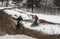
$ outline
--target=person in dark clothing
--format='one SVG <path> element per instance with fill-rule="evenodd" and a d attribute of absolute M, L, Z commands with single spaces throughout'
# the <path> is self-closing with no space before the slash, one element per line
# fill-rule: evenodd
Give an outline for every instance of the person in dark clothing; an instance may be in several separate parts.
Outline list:
<path fill-rule="evenodd" d="M 20 29 L 20 24 L 18 20 L 16 27 L 17 30 Z"/>
<path fill-rule="evenodd" d="M 20 16 L 16 19 L 17 21 L 17 23 L 23 21 L 23 20 L 22 16 Z"/>
<path fill-rule="evenodd" d="M 23 22 L 22 24 L 23 19 L 22 16 L 20 16 L 16 19 L 17 21 L 16 30 L 17 28 L 17 30 L 23 27 Z"/>
<path fill-rule="evenodd" d="M 17 20 L 22 21 L 23 20 L 22 16 L 19 16 L 17 19 Z"/>

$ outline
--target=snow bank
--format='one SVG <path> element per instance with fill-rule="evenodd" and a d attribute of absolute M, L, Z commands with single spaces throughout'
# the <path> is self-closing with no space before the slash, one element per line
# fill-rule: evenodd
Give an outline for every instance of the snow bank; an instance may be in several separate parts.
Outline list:
<path fill-rule="evenodd" d="M 60 16 L 51 15 L 47 15 L 34 13 L 26 12 L 18 9 L 14 9 L 17 10 L 15 11 L 22 12 L 31 16 L 32 15 L 37 15 L 39 18 L 40 19 L 50 22 L 55 23 L 59 23 L 60 25 Z"/>
<path fill-rule="evenodd" d="M 55 23 L 60 23 L 60 16 L 47 15 L 40 14 L 30 13 L 22 11 L 17 9 L 18 10 L 4 10 L 5 12 L 15 18 L 20 17 L 18 16 L 22 15 L 23 19 L 31 19 L 30 16 L 33 15 L 37 15 L 39 18 L 40 19 L 50 22 Z M 37 27 L 31 27 L 31 23 L 26 22 L 28 23 L 24 22 L 23 21 L 24 27 L 31 29 L 33 29 L 37 31 L 41 31 L 47 34 L 51 35 L 58 34 L 56 35 L 60 34 L 60 26 L 59 28 L 60 25 L 56 25 L 48 24 L 41 24 Z M 28 17 L 28 15 L 29 15 L 29 16 Z M 28 25 L 29 25 L 29 26 L 28 27 Z"/>
<path fill-rule="evenodd" d="M 0 10 L 4 9 L 8 9 L 13 7 L 0 7 Z"/>
<path fill-rule="evenodd" d="M 31 18 L 29 16 L 23 13 L 18 12 L 13 10 L 4 10 L 7 14 L 13 16 L 11 17 L 17 18 L 21 15 L 23 18 L 23 20 L 27 20 L 25 19 L 29 20 Z"/>
<path fill-rule="evenodd" d="M 56 25 L 48 24 L 39 24 L 39 26 L 33 27 L 31 27 L 31 23 L 29 23 L 23 22 L 24 26 L 25 27 L 31 29 L 42 32 L 46 34 L 52 35 L 56 34 L 59 35 L 60 33 L 60 25 Z M 28 27 L 28 25 L 29 25 L 29 26 Z"/>
<path fill-rule="evenodd" d="M 6 35 L 4 36 L 0 36 L 0 39 L 37 39 L 26 35 Z"/>
<path fill-rule="evenodd" d="M 59 23 L 60 25 L 60 16 L 59 16 L 47 15 L 37 14 L 37 15 L 39 18 L 40 19 L 44 20 L 48 22 L 55 23 Z"/>
<path fill-rule="evenodd" d="M 11 17 L 17 18 L 18 15 L 18 18 L 21 14 L 25 20 L 27 20 L 31 19 L 31 15 L 37 15 L 39 18 L 40 19 L 44 20 L 48 22 L 55 23 L 59 23 L 60 25 L 60 16 L 47 15 L 40 14 L 32 13 L 25 12 L 21 10 L 17 9 L 13 10 L 5 10 L 5 12 L 11 15 L 13 16 Z"/>
<path fill-rule="evenodd" d="M 18 6 L 9 6 L 7 7 L 0 7 L 0 10 L 7 9 L 12 9 Z"/>

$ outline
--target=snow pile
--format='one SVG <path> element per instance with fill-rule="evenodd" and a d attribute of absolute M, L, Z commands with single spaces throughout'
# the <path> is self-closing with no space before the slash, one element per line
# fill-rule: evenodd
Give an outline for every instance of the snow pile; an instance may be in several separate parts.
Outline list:
<path fill-rule="evenodd" d="M 39 14 L 31 13 L 25 12 L 21 10 L 17 9 L 13 10 L 5 10 L 5 12 L 11 15 L 13 16 L 11 17 L 17 18 L 15 17 L 17 16 L 19 17 L 21 15 L 24 17 L 22 18 L 29 20 L 27 19 L 31 19 L 31 15 L 37 15 L 39 18 L 40 19 L 50 22 L 55 23 L 60 23 L 60 16 L 47 15 Z M 11 14 L 15 14 L 13 15 Z M 15 10 L 16 10 L 16 11 L 15 12 Z M 16 15 L 16 16 L 15 16 L 14 15 Z M 29 15 L 29 16 L 28 17 L 28 15 Z"/>
<path fill-rule="evenodd" d="M 38 14 L 37 16 L 41 19 L 47 21 L 48 22 L 55 23 L 59 23 L 60 25 L 60 16 L 59 16 L 47 15 Z"/>
<path fill-rule="evenodd" d="M 4 10 L 7 14 L 13 16 L 11 17 L 17 18 L 21 15 L 23 18 L 23 20 L 27 20 L 25 19 L 29 20 L 30 18 L 30 17 L 23 13 L 18 12 L 13 10 Z"/>
<path fill-rule="evenodd" d="M 16 7 L 18 6 L 9 6 L 7 7 L 0 7 L 0 10 L 7 9 L 11 9 Z"/>
<path fill-rule="evenodd" d="M 28 20 L 32 18 L 29 16 L 33 15 L 37 15 L 39 18 L 40 19 L 50 22 L 55 23 L 60 23 L 60 16 L 47 15 L 40 14 L 30 13 L 22 11 L 18 9 L 14 10 L 4 10 L 5 12 L 15 18 L 19 17 L 20 15 L 24 18 L 22 19 L 28 19 Z M 24 27 L 31 29 L 33 29 L 37 31 L 41 31 L 47 34 L 53 35 L 54 34 L 60 34 L 60 29 L 59 31 L 60 27 L 59 28 L 60 25 L 56 25 L 48 24 L 41 24 L 37 27 L 31 27 L 31 23 L 26 22 L 28 23 L 24 22 L 23 21 Z"/>
<path fill-rule="evenodd" d="M 33 27 L 31 27 L 31 23 L 29 23 L 23 22 L 24 26 L 25 27 L 31 29 L 38 31 L 41 31 L 46 34 L 52 35 L 56 34 L 59 35 L 60 33 L 60 25 L 56 25 L 48 24 L 39 24 L 39 26 Z M 29 26 L 28 27 L 28 25 L 29 25 Z"/>
<path fill-rule="evenodd" d="M 5 9 L 14 8 L 12 7 L 0 7 L 0 10 Z"/>
<path fill-rule="evenodd" d="M 0 36 L 0 39 L 37 39 L 26 35 L 6 35 L 4 36 Z"/>
<path fill-rule="evenodd" d="M 55 23 L 60 23 L 60 16 L 48 15 L 41 14 L 33 13 L 25 12 L 21 10 L 17 9 L 15 9 L 16 11 L 21 12 L 22 12 L 31 16 L 32 15 L 37 15 L 39 18 L 40 19 L 50 22 Z"/>

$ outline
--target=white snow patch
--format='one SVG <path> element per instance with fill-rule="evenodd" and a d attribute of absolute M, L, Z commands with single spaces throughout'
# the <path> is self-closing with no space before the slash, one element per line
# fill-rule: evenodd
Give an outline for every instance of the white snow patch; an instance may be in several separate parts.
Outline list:
<path fill-rule="evenodd" d="M 23 21 L 24 20 L 28 19 L 29 21 L 30 17 L 27 17 L 29 16 L 23 13 L 18 12 L 13 10 L 4 10 L 7 14 L 13 16 L 11 17 L 17 18 L 21 15 L 23 17 Z"/>
<path fill-rule="evenodd" d="M 15 11 L 22 12 L 31 16 L 32 15 L 37 15 L 39 18 L 40 19 L 50 22 L 55 23 L 60 23 L 60 16 L 50 15 L 46 15 L 42 14 L 32 13 L 24 11 L 18 9 L 14 9 L 17 10 Z"/>
<path fill-rule="evenodd" d="M 12 15 L 12 17 L 16 18 L 16 16 L 14 16 L 14 15 L 17 15 L 18 17 L 21 15 L 23 16 L 23 19 L 27 19 L 28 20 L 28 19 L 31 19 L 31 15 L 37 15 L 39 17 L 39 19 L 45 20 L 45 21 L 52 22 L 52 23 L 60 23 L 60 16 L 53 16 L 53 15 L 43 15 L 43 14 L 28 13 L 28 12 L 25 12 L 21 10 L 16 9 L 17 11 L 14 10 L 5 10 L 5 12 L 9 13 L 10 15 Z M 18 11 L 20 11 L 19 13 Z M 14 14 L 14 15 L 11 14 Z M 28 15 L 27 14 L 28 14 Z M 28 16 L 29 15 L 29 16 Z"/>
<path fill-rule="evenodd" d="M 4 36 L 0 36 L 0 39 L 37 39 L 26 35 L 6 35 Z"/>
<path fill-rule="evenodd" d="M 39 24 L 39 26 L 33 27 L 31 27 L 31 23 L 29 23 L 23 22 L 24 26 L 25 27 L 31 29 L 38 31 L 42 32 L 41 31 L 44 33 L 51 35 L 57 34 L 58 36 L 60 33 L 60 25 L 56 25 L 48 24 Z"/>
<path fill-rule="evenodd" d="M 57 16 L 49 15 L 37 14 L 37 15 L 39 18 L 40 19 L 53 23 L 60 23 L 60 16 Z"/>
<path fill-rule="evenodd" d="M 0 10 L 5 9 L 11 8 L 13 7 L 0 7 Z"/>
<path fill-rule="evenodd" d="M 19 17 L 20 15 L 22 15 L 23 19 L 32 19 L 28 15 L 32 16 L 31 15 L 37 15 L 39 17 L 39 19 L 42 19 L 42 20 L 48 21 L 48 22 L 52 22 L 52 23 L 60 23 L 60 16 L 53 16 L 53 15 L 43 15 L 43 14 L 28 13 L 28 12 L 25 12 L 17 9 L 16 11 L 15 10 L 4 10 L 6 13 L 8 13 L 9 15 L 12 15 L 12 17 L 16 18 Z M 60 25 L 52 25 L 52 24 L 41 24 L 38 27 L 31 27 L 31 23 L 26 23 L 26 22 L 23 22 L 24 25 L 24 27 L 29 28 L 29 29 L 33 29 L 37 31 L 41 31 L 47 34 L 54 35 L 54 34 L 60 34 L 60 27 L 59 27 Z M 15 15 L 17 15 L 16 17 Z M 29 14 L 27 15 L 27 14 Z M 21 11 L 21 12 L 20 11 Z"/>

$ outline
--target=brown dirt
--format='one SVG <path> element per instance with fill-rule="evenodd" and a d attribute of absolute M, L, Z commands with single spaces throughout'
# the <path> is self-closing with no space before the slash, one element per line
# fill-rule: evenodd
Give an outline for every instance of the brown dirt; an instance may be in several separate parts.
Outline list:
<path fill-rule="evenodd" d="M 23 34 L 34 37 L 38 39 L 60 39 L 60 35 L 45 35 L 41 32 L 38 32 L 34 30 L 26 28 L 23 28 L 17 31 L 16 28 L 14 28 L 16 24 L 10 19 L 11 17 L 1 10 L 0 11 L 0 36 L 7 34 L 11 35 L 22 34 Z"/>

